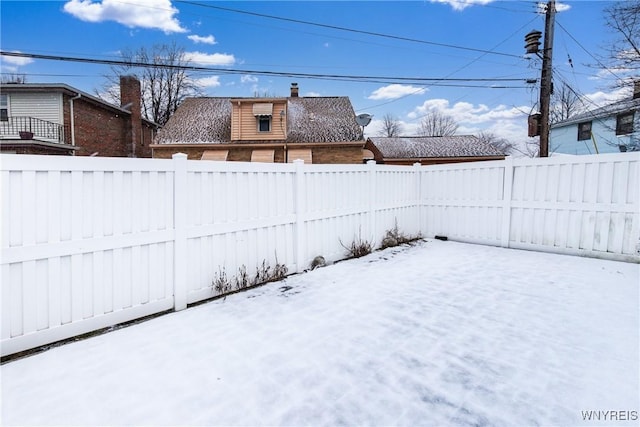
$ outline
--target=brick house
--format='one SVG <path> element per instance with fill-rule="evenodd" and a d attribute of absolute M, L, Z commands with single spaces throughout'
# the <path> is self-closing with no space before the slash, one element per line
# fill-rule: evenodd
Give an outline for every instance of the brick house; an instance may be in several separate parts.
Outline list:
<path fill-rule="evenodd" d="M 291 87 L 290 97 L 272 98 L 234 98 L 202 97 L 186 99 L 179 107 L 156 137 L 152 146 L 153 158 L 168 158 L 176 152 L 186 153 L 189 159 L 283 163 L 301 159 L 308 163 L 362 163 L 364 142 L 361 129 L 356 122 L 354 110 L 348 97 L 298 97 L 298 86 L 294 83 Z"/>
<path fill-rule="evenodd" d="M 0 84 L 0 151 L 4 153 L 31 154 L 123 157 L 151 157 L 150 144 L 160 126 L 141 117 L 141 92 L 139 80 L 132 76 L 121 76 L 120 81 L 120 89 L 122 106 L 116 106 L 65 84 Z"/>
<path fill-rule="evenodd" d="M 411 165 L 418 163 L 424 165 L 493 160 L 503 160 L 506 155 L 495 147 L 480 140 L 476 137 L 471 135 L 456 135 L 452 136 L 427 137 L 423 136 L 399 137 L 369 137 L 364 148 L 371 152 L 376 163 L 395 165 Z"/>

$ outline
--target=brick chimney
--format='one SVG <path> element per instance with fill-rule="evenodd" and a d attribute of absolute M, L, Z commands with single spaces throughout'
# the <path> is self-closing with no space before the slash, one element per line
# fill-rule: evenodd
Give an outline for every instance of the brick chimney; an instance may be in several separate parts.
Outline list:
<path fill-rule="evenodd" d="M 130 119 L 127 130 L 124 134 L 129 147 L 129 157 L 137 157 L 141 156 L 142 121 L 141 112 L 141 86 L 139 80 L 133 75 L 120 76 L 120 88 L 121 108 L 131 112 Z"/>
<path fill-rule="evenodd" d="M 298 97 L 299 95 L 298 83 L 291 83 L 291 90 L 290 97 Z"/>
<path fill-rule="evenodd" d="M 634 83 L 633 95 L 633 99 L 637 99 L 640 98 L 640 80 L 635 80 Z"/>

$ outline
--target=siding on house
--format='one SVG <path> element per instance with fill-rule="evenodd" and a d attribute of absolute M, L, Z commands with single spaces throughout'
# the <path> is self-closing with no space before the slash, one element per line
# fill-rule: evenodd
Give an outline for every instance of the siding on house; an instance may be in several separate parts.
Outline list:
<path fill-rule="evenodd" d="M 24 140 L 18 139 L 18 130 L 24 130 L 24 121 L 19 121 L 20 125 L 10 125 L 11 121 L 0 123 L 1 136 L 0 141 L 2 151 L 26 154 L 58 154 L 93 155 L 113 157 L 151 157 L 151 147 L 158 125 L 149 121 L 141 119 L 141 114 L 135 102 L 129 107 L 125 108 L 107 103 L 96 97 L 63 84 L 2 84 L 2 93 L 8 95 L 10 118 L 23 117 L 54 123 L 55 125 L 38 122 L 32 139 Z M 131 76 L 124 76 L 121 80 L 121 96 L 123 101 L 128 98 L 140 99 L 139 81 Z M 71 104 L 73 102 L 73 118 Z"/>
<path fill-rule="evenodd" d="M 232 108 L 231 125 L 231 140 L 239 142 L 246 141 L 261 141 L 284 140 L 286 136 L 286 125 L 285 121 L 286 113 L 286 99 L 273 99 L 260 98 L 256 99 L 231 99 Z M 271 103 L 273 106 L 271 120 L 271 129 L 267 132 L 260 132 L 258 129 L 258 121 L 253 112 L 253 105 L 263 103 Z"/>
<path fill-rule="evenodd" d="M 620 146 L 630 146 L 632 135 L 616 135 L 616 115 L 611 117 L 593 118 L 592 119 L 586 118 L 582 121 L 559 126 L 552 127 L 550 133 L 550 152 L 575 155 L 584 155 L 600 153 L 620 153 Z M 592 123 L 592 138 L 584 140 L 578 140 L 578 124 L 589 121 Z M 635 114 L 634 120 L 638 121 L 638 114 Z"/>
<path fill-rule="evenodd" d="M 9 94 L 9 115 L 14 116 L 30 117 L 58 124 L 63 124 L 62 109 L 62 93 L 21 93 L 15 92 Z"/>
<path fill-rule="evenodd" d="M 629 151 L 638 144 L 638 133 L 640 117 L 640 94 L 636 93 L 633 98 L 621 100 L 605 106 L 578 114 L 564 121 L 553 124 L 550 130 L 550 152 L 566 154 L 579 155 L 602 153 L 616 153 L 627 150 Z M 622 135 L 616 135 L 617 117 L 622 114 L 632 113 L 634 111 L 634 133 Z M 578 128 L 580 123 L 591 122 L 591 139 L 578 140 Z"/>

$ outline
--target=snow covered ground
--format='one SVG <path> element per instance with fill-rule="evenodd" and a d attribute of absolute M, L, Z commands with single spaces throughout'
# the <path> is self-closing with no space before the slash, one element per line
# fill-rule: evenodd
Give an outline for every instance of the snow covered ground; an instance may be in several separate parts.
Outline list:
<path fill-rule="evenodd" d="M 519 426 L 532 425 L 636 425 L 639 408 L 639 299 L 640 265 L 439 241 L 426 241 L 414 247 L 392 248 L 360 259 L 342 262 L 272 284 L 1 365 L 2 425 L 269 425 L 356 426 L 481 425 Z M 583 421 L 585 415 L 600 416 L 600 421 Z"/>

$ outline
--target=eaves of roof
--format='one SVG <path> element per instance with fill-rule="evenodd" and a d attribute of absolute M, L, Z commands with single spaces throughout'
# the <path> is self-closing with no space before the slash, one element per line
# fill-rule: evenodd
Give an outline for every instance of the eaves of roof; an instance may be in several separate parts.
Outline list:
<path fill-rule="evenodd" d="M 18 92 L 35 93 L 43 93 L 50 92 L 61 93 L 70 96 L 75 96 L 80 95 L 82 99 L 107 109 L 123 114 L 131 114 L 130 111 L 110 103 L 106 102 L 99 98 L 88 93 L 72 87 L 63 83 L 41 83 L 37 84 L 31 83 L 18 84 L 10 83 L 0 84 L 0 90 L 4 93 Z M 146 122 L 159 127 L 160 125 L 148 120 L 142 119 Z"/>

